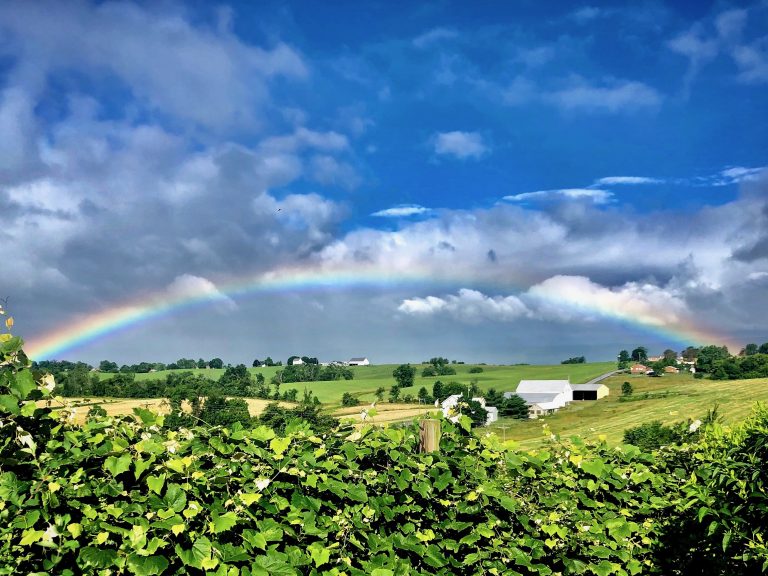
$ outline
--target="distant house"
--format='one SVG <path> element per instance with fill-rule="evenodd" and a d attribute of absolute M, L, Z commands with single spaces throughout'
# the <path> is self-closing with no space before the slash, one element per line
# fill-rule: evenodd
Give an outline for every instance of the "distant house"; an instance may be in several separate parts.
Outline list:
<path fill-rule="evenodd" d="M 598 400 L 609 395 L 609 388 L 604 384 L 597 383 L 593 384 L 575 384 L 571 385 L 573 390 L 573 400 L 575 401 Z"/>
<path fill-rule="evenodd" d="M 298 357 L 294 357 L 292 361 L 292 365 L 301 365 L 304 363 L 302 359 Z"/>
<path fill-rule="evenodd" d="M 488 425 L 498 420 L 498 408 L 491 406 L 487 406 L 485 398 L 480 397 L 476 397 L 471 399 L 477 402 L 486 410 L 487 414 L 485 425 Z M 448 397 L 440 404 L 444 415 L 448 413 L 448 411 L 455 408 L 461 399 L 463 395 L 456 394 Z M 438 407 L 438 400 L 435 401 L 435 406 Z"/>
<path fill-rule="evenodd" d="M 646 366 L 642 364 L 635 364 L 630 368 L 630 372 L 633 374 L 646 374 L 650 369 Z"/>
<path fill-rule="evenodd" d="M 677 367 L 671 366 L 667 366 L 664 368 L 664 372 L 666 373 L 670 373 L 675 374 L 679 373 L 679 369 Z"/>
<path fill-rule="evenodd" d="M 660 361 L 665 357 L 661 356 L 651 356 L 653 357 L 648 357 L 647 360 L 649 362 L 656 362 Z"/>
<path fill-rule="evenodd" d="M 477 402 L 486 410 L 487 414 L 486 425 L 488 425 L 498 420 L 498 408 L 493 406 L 486 405 L 486 400 L 482 397 L 476 397 L 471 399 Z"/>
<path fill-rule="evenodd" d="M 360 357 L 362 358 L 351 358 L 348 363 L 349 366 L 366 366 L 370 365 L 370 363 L 368 359 L 364 357 Z"/>

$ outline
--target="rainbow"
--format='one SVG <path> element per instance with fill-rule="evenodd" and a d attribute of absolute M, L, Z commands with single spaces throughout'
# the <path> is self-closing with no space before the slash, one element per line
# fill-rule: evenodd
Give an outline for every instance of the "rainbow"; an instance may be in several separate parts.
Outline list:
<path fill-rule="evenodd" d="M 151 294 L 77 318 L 51 331 L 30 339 L 24 347 L 30 358 L 41 360 L 54 358 L 75 349 L 135 326 L 196 306 L 210 305 L 256 294 L 322 290 L 401 288 L 426 286 L 449 289 L 469 285 L 482 288 L 523 291 L 526 284 L 520 276 L 512 280 L 481 283 L 467 280 L 466 276 L 456 277 L 394 270 L 390 271 L 371 266 L 346 270 L 309 268 L 285 268 L 265 274 L 254 275 L 217 284 L 215 291 L 192 294 L 164 291 Z M 633 317 L 601 302 L 578 302 L 562 298 L 551 298 L 559 303 L 614 321 L 635 330 L 639 330 L 682 345 L 724 344 L 738 351 L 740 345 L 727 336 L 717 333 L 690 319 L 678 320 L 672 324 L 664 325 L 646 319 Z"/>

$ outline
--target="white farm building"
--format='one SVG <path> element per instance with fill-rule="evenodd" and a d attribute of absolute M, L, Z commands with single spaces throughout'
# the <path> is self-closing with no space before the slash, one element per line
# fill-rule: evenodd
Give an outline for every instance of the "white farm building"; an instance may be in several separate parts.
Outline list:
<path fill-rule="evenodd" d="M 537 418 L 541 416 L 551 414 L 564 407 L 573 400 L 573 388 L 568 380 L 521 380 L 515 392 L 508 392 L 504 394 L 505 398 L 514 395 L 520 396 L 529 406 L 529 418 Z"/>
<path fill-rule="evenodd" d="M 347 364 L 350 366 L 366 366 L 370 365 L 369 359 L 365 357 L 362 357 L 358 358 L 351 358 Z"/>

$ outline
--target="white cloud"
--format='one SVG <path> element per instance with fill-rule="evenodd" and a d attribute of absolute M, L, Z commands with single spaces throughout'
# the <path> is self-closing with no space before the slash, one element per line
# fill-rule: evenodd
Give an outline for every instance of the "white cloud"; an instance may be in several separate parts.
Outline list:
<path fill-rule="evenodd" d="M 617 318 L 629 321 L 659 326 L 676 325 L 688 312 L 684 299 L 673 290 L 660 287 L 651 283 L 631 282 L 612 288 L 600 285 L 583 276 L 557 275 L 533 286 L 525 293 L 524 300 L 533 305 L 539 317 L 566 320 L 574 318 L 593 319 L 600 317 Z"/>
<path fill-rule="evenodd" d="M 328 152 L 340 152 L 348 149 L 349 145 L 348 139 L 344 135 L 333 131 L 325 132 L 313 131 L 302 126 L 295 129 L 294 133 L 287 135 L 269 137 L 260 143 L 260 149 L 267 151 L 292 152 L 306 148 L 310 148 Z"/>
<path fill-rule="evenodd" d="M 489 151 L 483 140 L 482 136 L 477 132 L 473 132 L 451 131 L 452 132 L 437 133 L 434 137 L 434 149 L 436 154 L 452 156 L 459 159 L 463 159 L 472 158 L 477 159 L 483 156 Z"/>
<path fill-rule="evenodd" d="M 664 183 L 664 181 L 660 179 L 648 177 L 630 176 L 610 176 L 608 177 L 603 177 L 595 181 L 594 185 L 598 186 L 603 185 L 631 185 L 654 184 Z"/>
<path fill-rule="evenodd" d="M 562 189 L 544 190 L 513 195 L 504 196 L 503 200 L 515 202 L 523 202 L 529 200 L 547 200 L 558 199 L 581 200 L 590 200 L 597 204 L 604 204 L 612 201 L 613 193 L 609 191 L 605 190 L 589 188 L 570 188 L 566 189 Z"/>
<path fill-rule="evenodd" d="M 608 82 L 604 85 L 593 85 L 578 77 L 569 87 L 547 93 L 546 99 L 563 110 L 568 111 L 580 110 L 590 112 L 601 112 L 616 113 L 656 108 L 662 103 L 662 96 L 653 88 L 641 82 L 616 80 Z"/>
<path fill-rule="evenodd" d="M 487 320 L 496 321 L 510 321 L 531 314 L 521 299 L 514 296 L 488 296 L 476 290 L 463 288 L 455 295 L 448 295 L 441 297 L 429 296 L 422 298 L 404 299 L 398 307 L 399 311 L 408 315 L 421 316 L 428 316 L 440 313 L 446 313 L 458 319 L 468 322 L 478 322 Z"/>
<path fill-rule="evenodd" d="M 675 291 L 649 283 L 630 282 L 613 288 L 600 285 L 583 276 L 558 275 L 534 285 L 520 295 L 488 296 L 476 290 L 464 288 L 454 295 L 417 297 L 405 299 L 398 305 L 398 311 L 408 315 L 425 317 L 445 314 L 460 320 L 470 322 L 488 321 L 507 322 L 525 318 L 560 321 L 594 321 L 602 318 L 621 319 L 627 321 L 658 326 L 673 326 L 689 313 L 684 301 Z"/>
<path fill-rule="evenodd" d="M 538 96 L 536 85 L 530 80 L 522 76 L 516 76 L 506 88 L 502 90 L 502 96 L 504 103 L 514 106 L 522 105 L 534 100 Z"/>
<path fill-rule="evenodd" d="M 419 205 L 406 205 L 404 204 L 374 212 L 371 216 L 384 217 L 405 217 L 423 214 L 430 212 L 430 209 Z"/>
<path fill-rule="evenodd" d="M 268 86 L 271 79 L 278 76 L 302 79 L 309 73 L 302 57 L 295 49 L 279 42 L 268 48 L 245 44 L 228 29 L 213 29 L 193 25 L 182 11 L 170 4 L 139 4 L 108 2 L 94 4 L 41 1 L 32 3 L 0 4 L 0 29 L 6 45 L 17 46 L 29 60 L 15 73 L 27 86 L 40 90 L 50 74 L 74 69 L 87 77 L 110 80 L 115 77 L 126 84 L 136 98 L 135 106 L 191 121 L 208 128 L 220 129 L 241 128 L 245 125 L 256 125 L 262 121 L 261 115 L 269 101 Z"/>
<path fill-rule="evenodd" d="M 326 155 L 316 155 L 310 159 L 308 172 L 309 176 L 315 181 L 323 185 L 328 186 L 334 185 L 343 187 L 351 190 L 357 187 L 360 183 L 361 179 L 353 167 L 349 163 L 338 160 L 332 156 Z"/>
<path fill-rule="evenodd" d="M 738 79 L 746 84 L 754 84 L 768 82 L 768 36 L 748 45 L 738 46 L 732 50 L 732 55 L 736 64 L 739 69 Z"/>
<path fill-rule="evenodd" d="M 517 60 L 529 67 L 539 67 L 553 60 L 555 56 L 555 49 L 551 46 L 540 46 L 535 48 L 525 49 L 520 49 L 517 56 Z"/>
<path fill-rule="evenodd" d="M 439 27 L 430 30 L 413 39 L 412 43 L 416 48 L 423 49 L 443 40 L 456 38 L 459 34 L 455 31 L 447 28 Z"/>
<path fill-rule="evenodd" d="M 744 182 L 756 181 L 768 170 L 768 166 L 756 167 L 746 167 L 737 166 L 724 169 L 714 176 L 707 177 L 702 180 L 706 183 L 715 186 L 723 186 L 737 184 Z"/>
<path fill-rule="evenodd" d="M 592 6 L 585 6 L 578 9 L 571 13 L 571 17 L 576 21 L 581 24 L 587 23 L 600 17 L 605 15 L 606 13 L 603 9 Z"/>
<path fill-rule="evenodd" d="M 203 277 L 187 274 L 183 274 L 175 278 L 166 288 L 166 294 L 173 299 L 202 299 L 209 300 L 217 304 L 221 310 L 229 312 L 237 310 L 237 304 L 229 297 L 221 292 L 213 282 Z"/>
<path fill-rule="evenodd" d="M 768 36 L 761 36 L 748 40 L 743 38 L 748 22 L 750 9 L 731 9 L 720 13 L 714 19 L 713 23 L 714 32 L 709 34 L 705 32 L 703 23 L 697 23 L 687 31 L 678 35 L 666 44 L 670 49 L 688 58 L 689 66 L 684 81 L 684 87 L 687 93 L 694 79 L 705 65 L 722 54 L 729 54 L 738 69 L 737 79 L 743 83 L 752 84 L 768 82 Z"/>

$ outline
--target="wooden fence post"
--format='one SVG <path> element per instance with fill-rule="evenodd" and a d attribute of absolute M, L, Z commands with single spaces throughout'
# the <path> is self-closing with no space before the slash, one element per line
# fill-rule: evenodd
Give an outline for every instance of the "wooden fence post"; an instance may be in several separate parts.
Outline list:
<path fill-rule="evenodd" d="M 426 419 L 420 421 L 420 452 L 425 453 L 439 451 L 439 447 L 441 432 L 440 421 L 436 419 Z"/>

